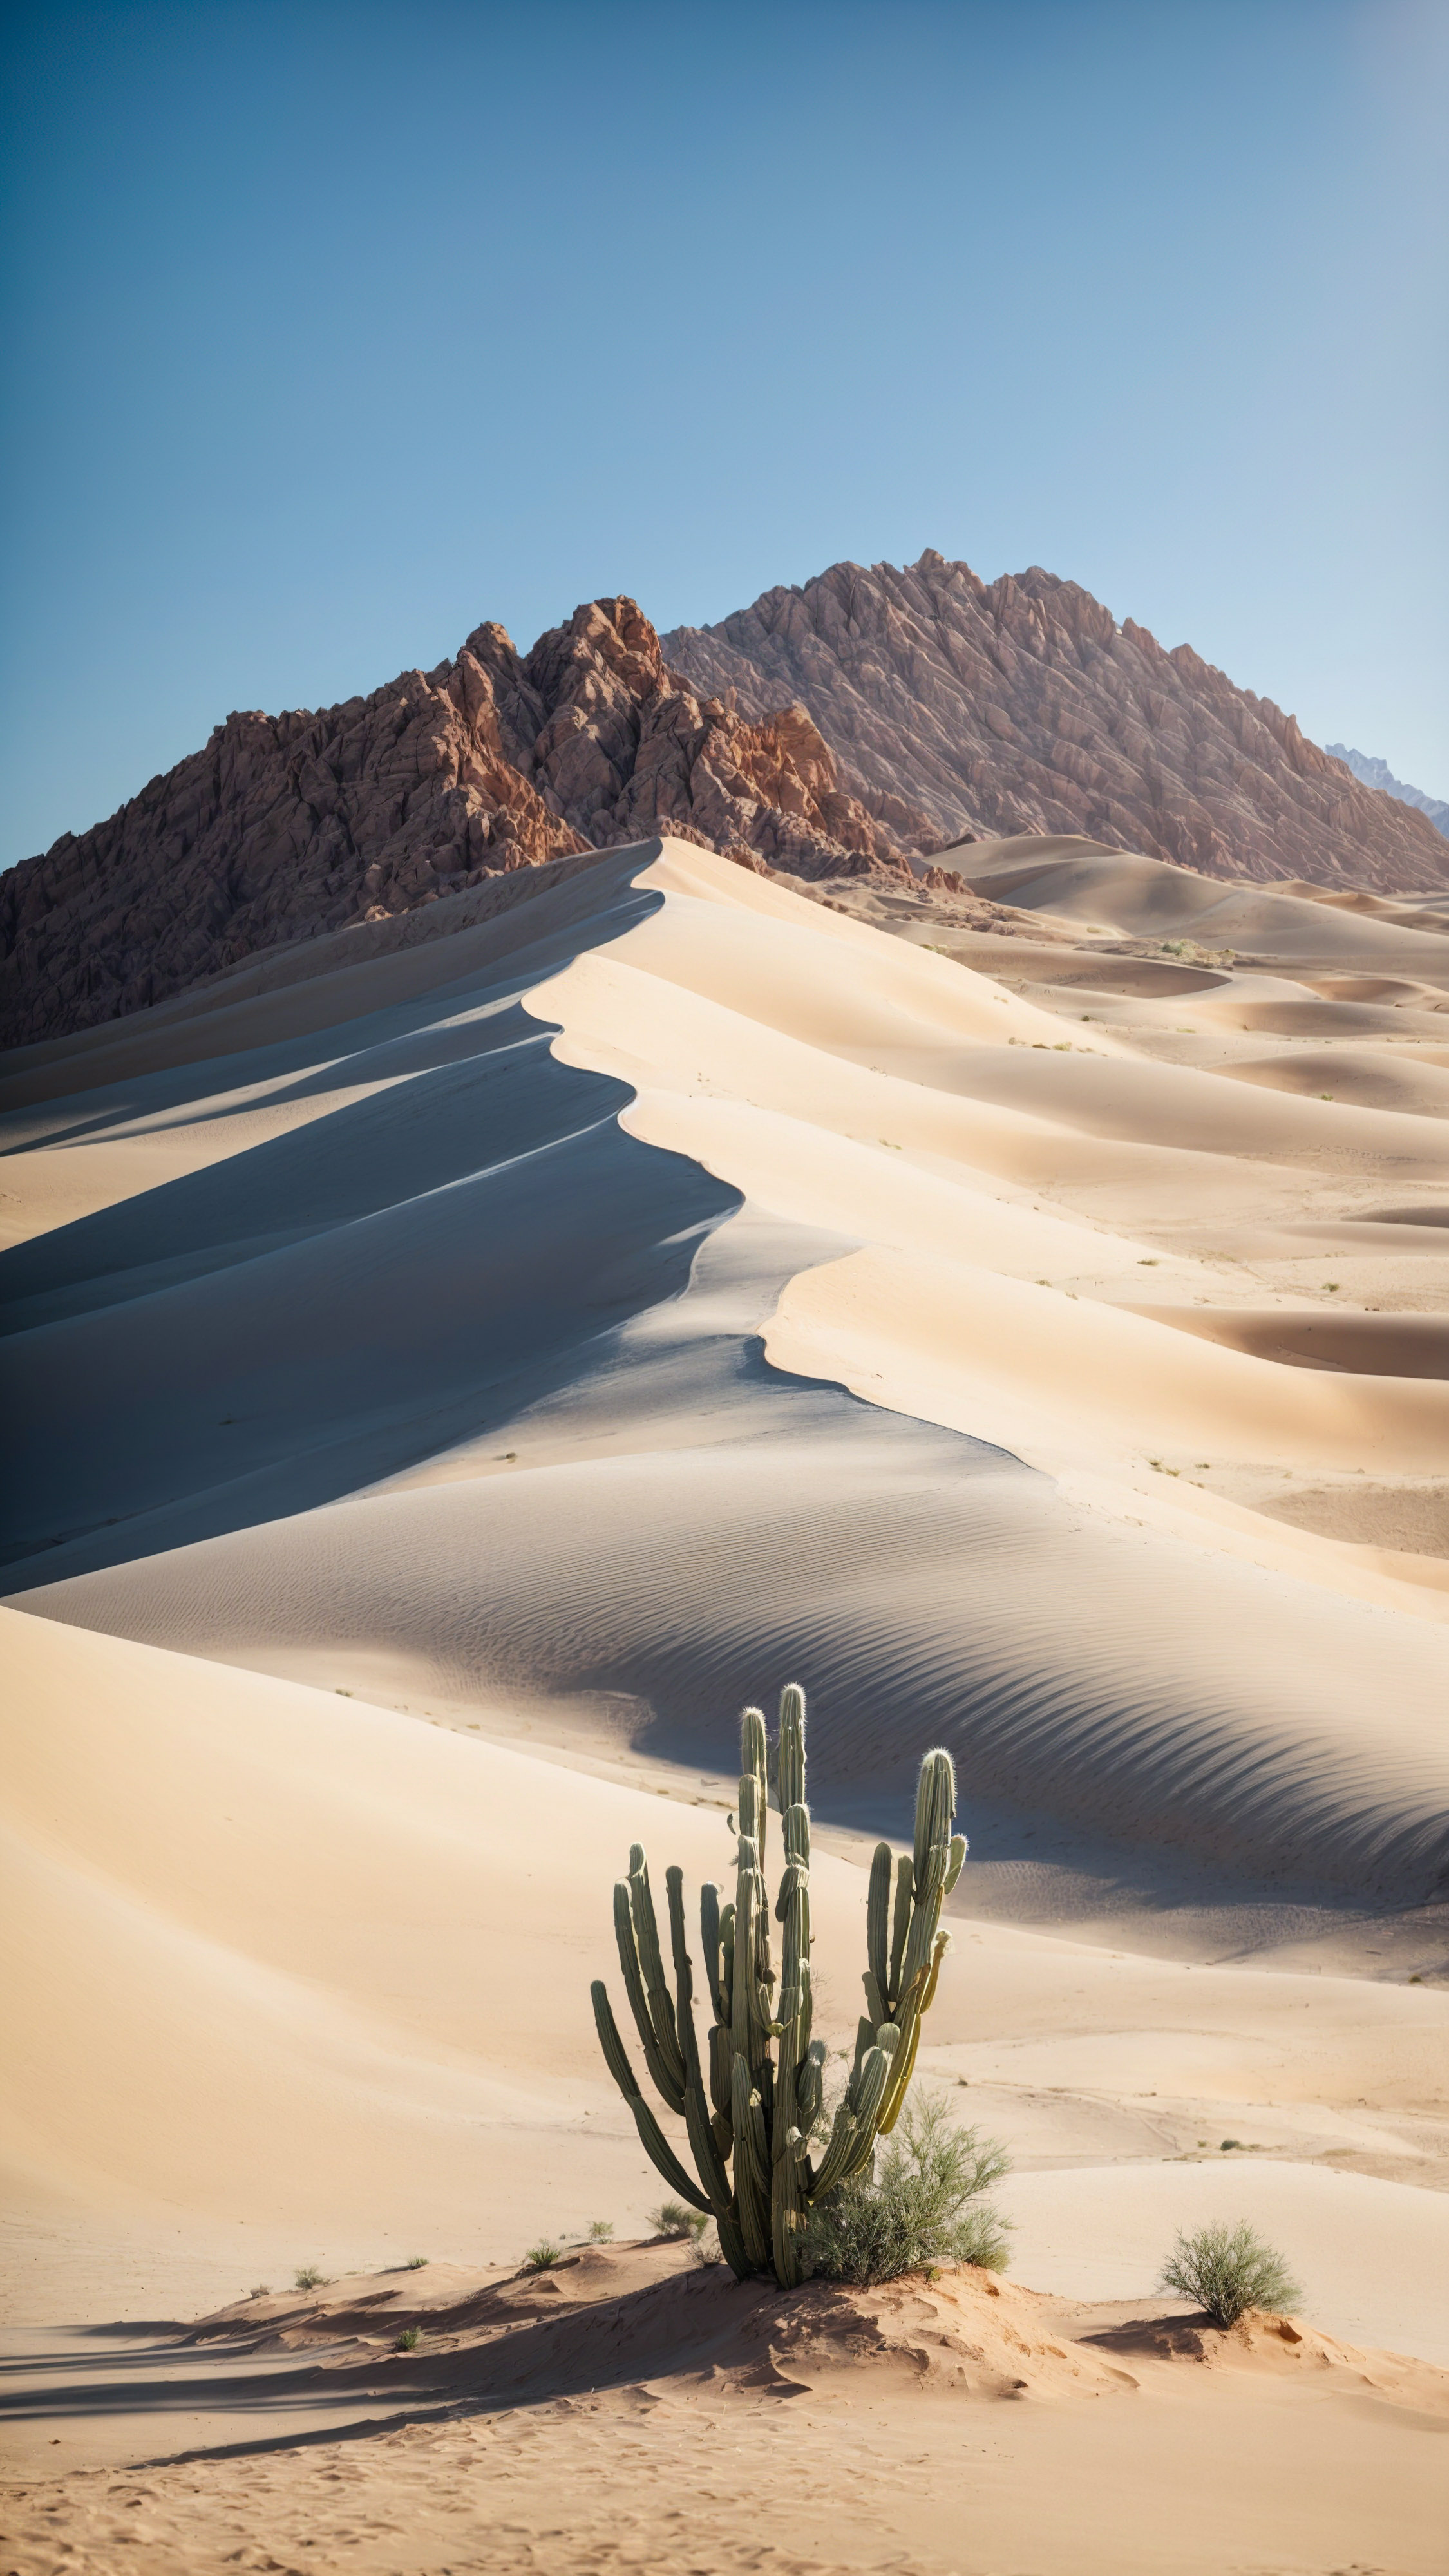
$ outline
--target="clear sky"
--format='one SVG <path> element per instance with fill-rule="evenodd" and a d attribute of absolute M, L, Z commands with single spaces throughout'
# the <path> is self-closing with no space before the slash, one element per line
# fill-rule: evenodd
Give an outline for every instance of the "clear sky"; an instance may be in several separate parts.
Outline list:
<path fill-rule="evenodd" d="M 16 859 L 107 813 L 239 706 L 322 705 L 441 658 L 490 615 L 524 644 L 587 597 L 627 589 L 660 625 L 706 621 L 840 559 L 908 561 L 931 544 L 988 577 L 1038 562 L 1294 711 L 1315 739 L 1345 739 L 1432 792 L 1449 795 L 1449 454 L 1445 317 L 1449 14 L 1443 0 L 874 0 L 682 0 L 350 1 L 72 7 L 7 8 L 4 498 L 8 511 L 1 859 Z"/>

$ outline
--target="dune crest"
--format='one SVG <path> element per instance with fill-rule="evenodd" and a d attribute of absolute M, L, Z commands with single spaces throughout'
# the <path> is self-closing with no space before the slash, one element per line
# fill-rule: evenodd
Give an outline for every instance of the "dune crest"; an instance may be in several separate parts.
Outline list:
<path fill-rule="evenodd" d="M 1367 1310 L 1364 1275 L 1422 1278 L 1448 1245 L 1449 1129 L 1436 1115 L 1303 1099 L 1223 1079 L 1238 1044 L 1212 1021 L 1193 1062 L 1163 1061 L 1193 998 L 1109 994 L 1136 951 L 1102 956 L 1107 996 L 1044 981 L 1034 953 L 956 954 L 948 896 L 868 919 L 679 842 L 574 864 L 529 902 L 398 944 L 392 922 L 320 946 L 313 980 L 297 960 L 126 1022 L 98 1056 L 92 1040 L 22 1080 L 14 1174 L 103 1157 L 96 1210 L 4 1255 L 17 1421 L 35 1428 L 10 1527 L 12 1595 L 43 1616 L 469 1716 L 510 1691 L 629 1694 L 664 1740 L 709 1759 L 728 1731 L 742 1647 L 830 1692 L 829 1794 L 894 1781 L 902 1758 L 883 1713 L 908 1677 L 915 1724 L 953 1746 L 977 1793 L 1160 1859 L 1184 1854 L 1277 1887 L 1426 1902 L 1448 1868 L 1443 1555 L 1412 1544 L 1449 1456 L 1449 1400 L 1416 1286 L 1387 1318 Z M 1020 855 L 1035 900 L 1061 906 L 1081 856 Z M 1250 1247 L 1308 1232 L 1299 1262 L 1353 1271 L 1349 1297 Z M 1364 935 L 1323 908 L 1244 888 L 1244 905 Z M 1179 871 L 1113 860 L 1172 905 Z M 1205 992 L 1216 1005 L 1254 980 L 1228 967 Z M 1047 974 L 1088 954 L 1053 931 Z M 1430 990 L 1444 941 L 1419 937 Z M 134 1149 L 139 1191 L 113 1195 Z M 158 1137 L 174 1177 L 153 1185 Z"/>

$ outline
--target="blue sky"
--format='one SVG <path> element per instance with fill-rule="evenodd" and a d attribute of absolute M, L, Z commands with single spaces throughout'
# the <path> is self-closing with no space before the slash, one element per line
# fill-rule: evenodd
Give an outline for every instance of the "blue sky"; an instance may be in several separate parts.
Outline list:
<path fill-rule="evenodd" d="M 441 658 L 487 615 L 525 644 L 587 597 L 626 588 L 659 624 L 709 620 L 840 558 L 909 560 L 931 544 L 991 577 L 1038 562 L 1292 709 L 1317 740 L 1345 738 L 1433 792 L 1449 793 L 1445 285 L 1449 12 L 1436 0 L 1209 0 L 750 5 L 462 5 L 462 0 L 67 8 L 7 9 L 4 499 L 8 512 L 1 860 L 11 861 L 108 812 L 238 706 L 322 705 Z"/>

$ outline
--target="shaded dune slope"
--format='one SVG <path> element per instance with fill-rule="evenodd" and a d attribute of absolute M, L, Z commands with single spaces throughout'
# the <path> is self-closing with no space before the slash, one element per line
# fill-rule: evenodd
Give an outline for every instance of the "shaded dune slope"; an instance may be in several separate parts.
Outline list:
<path fill-rule="evenodd" d="M 1175 1189 L 1188 1207 L 1301 1217 L 1304 1186 L 1441 1188 L 1449 1159 L 1440 1121 L 1270 1094 L 1141 1059 L 1130 1036 L 1094 1029 L 1084 1056 L 1037 1003 L 693 849 L 653 843 L 545 888 L 493 945 L 487 923 L 392 954 L 319 942 L 318 977 L 213 991 L 216 1057 L 177 1066 L 175 1011 L 141 1015 L 107 1043 L 105 1090 L 84 1088 L 96 1048 L 47 1060 L 48 1101 L 18 1107 L 9 1170 L 105 1155 L 101 1206 L 4 1256 L 18 1422 L 32 1434 L 9 1544 L 18 1597 L 43 1616 L 314 1680 L 486 1709 L 499 1692 L 626 1693 L 646 1704 L 659 1747 L 722 1763 L 742 1686 L 768 1671 L 795 1670 L 831 1710 L 817 1775 L 823 1796 L 860 1813 L 894 1790 L 925 1733 L 956 1746 L 969 1794 L 1141 1852 L 1185 1856 L 1263 1885 L 1417 1902 L 1444 1886 L 1449 1845 L 1441 1596 L 1339 1549 L 1181 1483 L 1159 1504 L 1144 1447 L 1169 1437 L 1336 1471 L 1376 1454 L 1387 1472 L 1421 1474 L 1449 1457 L 1449 1391 L 1399 1367 L 1402 1333 L 1356 1371 L 1264 1338 L 1260 1312 L 1202 1338 L 1222 1278 L 1188 1250 L 1150 1264 L 1132 1225 Z M 118 1196 L 123 1159 L 165 1137 L 174 1177 Z"/>

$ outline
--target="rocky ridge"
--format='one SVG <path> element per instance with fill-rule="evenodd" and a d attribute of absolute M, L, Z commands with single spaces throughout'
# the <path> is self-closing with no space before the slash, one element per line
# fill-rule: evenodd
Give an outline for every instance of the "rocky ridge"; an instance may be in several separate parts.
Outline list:
<path fill-rule="evenodd" d="M 1184 645 L 1168 653 L 1129 619 L 1121 628 L 1089 593 L 1037 570 L 987 586 L 966 566 L 927 551 L 913 567 L 838 565 L 800 589 L 776 589 L 719 625 L 660 636 L 629 597 L 591 601 L 521 656 L 501 625 L 480 624 L 453 659 L 321 712 L 233 713 L 200 751 L 150 783 L 105 823 L 62 839 L 0 880 L 0 1042 L 20 1045 L 101 1024 L 172 995 L 271 946 L 413 911 L 495 876 L 666 831 L 804 882 L 851 878 L 961 892 L 955 872 L 921 863 L 977 836 L 1074 833 L 1218 875 L 1407 894 L 1445 887 L 1445 844 L 1427 816 L 1360 780 L 1305 738 L 1293 718 L 1231 683 Z"/>
<path fill-rule="evenodd" d="M 454 659 L 323 712 L 233 713 L 199 752 L 153 781 L 109 820 L 16 867 L 0 883 L 0 1006 L 6 1043 L 24 1043 L 89 1027 L 165 998 L 274 944 L 412 910 L 502 873 L 668 831 L 758 867 L 781 867 L 800 877 L 910 874 L 898 843 L 919 847 L 935 838 L 928 816 L 890 798 L 875 812 L 838 785 L 833 757 L 804 708 L 788 704 L 755 720 L 689 686 L 666 667 L 655 630 L 630 598 L 590 602 L 521 657 L 500 625 L 479 625 Z"/>
<path fill-rule="evenodd" d="M 1337 743 L 1325 746 L 1332 756 L 1340 760 L 1363 785 L 1391 796 L 1425 814 L 1442 836 L 1449 836 L 1449 800 L 1436 799 L 1421 789 L 1397 778 L 1382 758 L 1364 755 L 1352 747 Z"/>
<path fill-rule="evenodd" d="M 801 701 L 836 754 L 843 784 L 865 802 L 895 797 L 928 811 L 944 844 L 965 836 L 1074 833 L 1217 875 L 1364 885 L 1386 894 L 1443 887 L 1448 875 L 1443 844 L 1424 815 L 1371 790 L 1303 735 L 1294 717 L 1230 681 L 1184 644 L 1169 652 L 1130 618 L 1120 626 L 1092 595 L 1037 568 L 986 586 L 968 566 L 929 550 L 908 568 L 841 563 L 799 588 L 776 588 L 713 627 L 677 629 L 662 639 L 669 660 L 697 690 L 730 691 L 746 714 L 784 696 Z"/>

